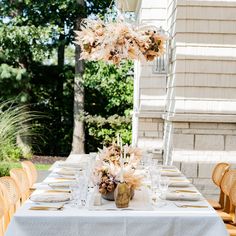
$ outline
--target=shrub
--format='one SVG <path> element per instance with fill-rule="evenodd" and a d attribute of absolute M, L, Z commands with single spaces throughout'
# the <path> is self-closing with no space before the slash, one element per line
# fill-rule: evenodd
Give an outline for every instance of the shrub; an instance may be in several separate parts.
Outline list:
<path fill-rule="evenodd" d="M 10 163 L 6 163 L 0 162 L 0 177 L 4 176 L 8 176 L 10 171 L 11 167 Z"/>
<path fill-rule="evenodd" d="M 100 62 L 86 62 L 85 72 L 83 77 L 84 81 L 83 83 L 85 88 L 85 109 L 86 115 L 84 116 L 86 136 L 86 152 L 96 151 L 104 145 L 111 143 L 118 133 L 121 135 L 124 145 L 126 143 L 130 144 L 132 135 L 131 126 L 131 112 L 133 105 L 133 75 L 132 77 L 133 66 L 132 62 L 127 61 L 120 63 L 122 64 L 118 67 Z"/>
<path fill-rule="evenodd" d="M 0 161 L 4 161 L 17 160 L 24 155 L 29 156 L 29 149 L 25 148 L 24 142 L 17 142 L 17 139 L 22 140 L 31 135 L 31 122 L 34 118 L 35 115 L 31 112 L 28 111 L 26 106 L 22 105 L 16 105 L 11 101 L 7 101 L 9 102 L 4 102 L 0 103 Z M 20 143 L 20 145 L 17 144 Z"/>
<path fill-rule="evenodd" d="M 105 118 L 101 116 L 96 116 L 88 115 L 84 116 L 84 120 L 86 125 L 86 133 L 90 137 L 86 138 L 86 145 L 88 149 L 89 147 L 89 151 L 97 151 L 98 146 L 100 149 L 104 145 L 106 146 L 110 144 L 114 141 L 116 141 L 117 134 L 119 133 L 124 143 L 130 144 L 131 140 L 131 117 L 129 116 L 126 117 L 115 114 L 115 115 Z"/>

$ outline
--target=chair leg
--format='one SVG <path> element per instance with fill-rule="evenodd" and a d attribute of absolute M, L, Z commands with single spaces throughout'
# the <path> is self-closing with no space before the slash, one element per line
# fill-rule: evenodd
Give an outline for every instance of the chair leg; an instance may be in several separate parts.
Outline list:
<path fill-rule="evenodd" d="M 231 209 L 231 207 L 230 200 L 228 196 L 226 196 L 225 206 L 223 210 L 225 212 L 229 214 Z"/>
<path fill-rule="evenodd" d="M 4 218 L 1 218 L 0 221 L 0 236 L 4 236 Z"/>
<path fill-rule="evenodd" d="M 4 214 L 4 232 L 6 230 L 10 221 L 10 219 L 9 212 L 8 212 Z"/>
<path fill-rule="evenodd" d="M 222 190 L 220 192 L 219 202 L 222 208 L 224 207 L 224 202 L 225 196 Z"/>

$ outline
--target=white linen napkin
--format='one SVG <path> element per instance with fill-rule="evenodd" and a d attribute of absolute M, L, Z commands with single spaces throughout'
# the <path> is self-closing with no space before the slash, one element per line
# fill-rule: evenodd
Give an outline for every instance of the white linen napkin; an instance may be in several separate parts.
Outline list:
<path fill-rule="evenodd" d="M 172 187 L 187 187 L 191 185 L 191 182 L 187 179 L 184 177 L 170 177 L 169 179 L 170 183 L 169 186 Z"/>
<path fill-rule="evenodd" d="M 85 162 L 78 163 L 70 162 L 62 162 L 58 163 L 59 168 L 60 167 L 64 167 L 75 168 L 84 169 L 87 163 Z"/>
<path fill-rule="evenodd" d="M 70 194 L 68 193 L 58 193 L 60 194 L 56 193 L 57 194 L 53 193 L 43 193 L 41 194 L 36 194 L 31 196 L 30 199 L 31 201 L 36 202 L 43 202 L 52 203 L 69 201 L 70 199 Z"/>
<path fill-rule="evenodd" d="M 197 193 L 179 193 L 171 192 L 167 192 L 166 195 L 166 200 L 174 200 L 189 201 L 197 201 L 201 198 L 201 194 Z"/>
<path fill-rule="evenodd" d="M 75 181 L 59 181 L 61 182 L 57 181 L 59 182 L 52 182 L 48 183 L 49 186 L 53 188 L 59 188 L 57 187 L 61 188 L 60 187 L 64 188 L 65 187 L 69 187 L 70 185 L 75 183 Z"/>
<path fill-rule="evenodd" d="M 165 169 L 161 171 L 161 175 L 163 176 L 167 176 L 171 177 L 176 176 L 181 176 L 181 172 L 177 170 L 171 170 Z"/>
<path fill-rule="evenodd" d="M 172 187 L 187 187 L 191 185 L 190 181 L 186 180 L 182 181 L 176 181 L 178 180 L 174 181 L 171 181 L 170 179 L 170 183 L 169 186 Z"/>
<path fill-rule="evenodd" d="M 76 169 L 70 168 L 63 168 L 59 169 L 59 170 L 54 173 L 56 173 L 60 175 L 70 175 L 68 176 L 75 175 L 78 171 Z"/>

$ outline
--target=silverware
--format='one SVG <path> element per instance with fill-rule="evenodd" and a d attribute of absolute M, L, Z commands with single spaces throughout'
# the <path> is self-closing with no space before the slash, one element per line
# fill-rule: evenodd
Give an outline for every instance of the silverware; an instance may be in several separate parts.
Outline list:
<path fill-rule="evenodd" d="M 48 190 L 45 192 L 52 193 L 71 193 L 71 191 L 69 190 Z"/>
<path fill-rule="evenodd" d="M 175 193 L 198 193 L 196 191 L 190 190 L 174 190 Z"/>
<path fill-rule="evenodd" d="M 61 211 L 64 207 L 64 205 L 58 207 L 52 206 L 33 206 L 28 209 L 31 210 L 36 210 L 47 211 L 51 211 L 49 210 L 54 211 Z"/>
<path fill-rule="evenodd" d="M 208 206 L 204 205 L 191 205 L 189 204 L 179 205 L 175 203 L 176 206 L 180 208 L 208 208 Z"/>
<path fill-rule="evenodd" d="M 106 209 L 100 208 L 92 208 L 88 210 L 95 211 L 118 211 L 118 209 L 112 208 L 104 208 Z"/>
<path fill-rule="evenodd" d="M 105 209 L 99 208 L 94 208 L 90 209 L 90 210 L 94 211 L 92 210 L 97 211 L 135 211 L 135 209 L 131 208 L 109 208 Z"/>

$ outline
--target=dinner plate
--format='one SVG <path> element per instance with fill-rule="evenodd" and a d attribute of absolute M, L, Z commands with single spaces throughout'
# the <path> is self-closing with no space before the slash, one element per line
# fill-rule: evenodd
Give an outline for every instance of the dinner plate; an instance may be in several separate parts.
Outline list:
<path fill-rule="evenodd" d="M 184 178 L 169 178 L 170 183 L 169 186 L 172 187 L 187 187 L 191 186 L 191 185 L 190 181 Z"/>
<path fill-rule="evenodd" d="M 68 188 L 70 185 L 75 183 L 75 181 L 59 181 L 61 182 L 57 181 L 59 182 L 52 182 L 47 184 L 52 188 Z"/>
<path fill-rule="evenodd" d="M 42 193 L 40 194 L 35 194 L 31 196 L 30 195 L 30 200 L 37 203 L 56 203 L 67 202 L 71 200 L 71 195 L 68 193 Z"/>
<path fill-rule="evenodd" d="M 172 170 L 168 169 L 170 170 L 164 169 L 166 170 L 162 170 L 161 173 L 162 176 L 172 177 L 175 176 L 181 176 L 182 175 L 181 172 L 180 172 L 176 170 Z"/>
<path fill-rule="evenodd" d="M 76 180 L 76 177 L 74 176 L 62 175 L 58 175 L 58 173 L 55 177 L 56 180 Z"/>
<path fill-rule="evenodd" d="M 177 170 L 178 171 L 177 167 L 175 166 L 164 165 L 160 165 L 161 168 L 166 170 L 170 169 L 173 170 Z"/>
<path fill-rule="evenodd" d="M 177 181 L 173 181 L 175 182 L 171 182 L 169 186 L 172 187 L 187 187 L 191 186 L 191 183 L 187 181 L 186 182 L 182 181 L 183 182 L 179 181 L 180 182 Z"/>
<path fill-rule="evenodd" d="M 81 169 L 81 168 L 76 169 L 72 168 L 65 167 L 63 168 L 62 168 L 55 172 L 56 174 L 61 175 L 73 176 L 77 174 Z"/>
<path fill-rule="evenodd" d="M 86 164 L 85 162 L 81 163 L 64 162 L 62 162 L 58 163 L 59 168 L 60 167 L 64 167 L 78 169 L 84 169 L 86 165 Z"/>

